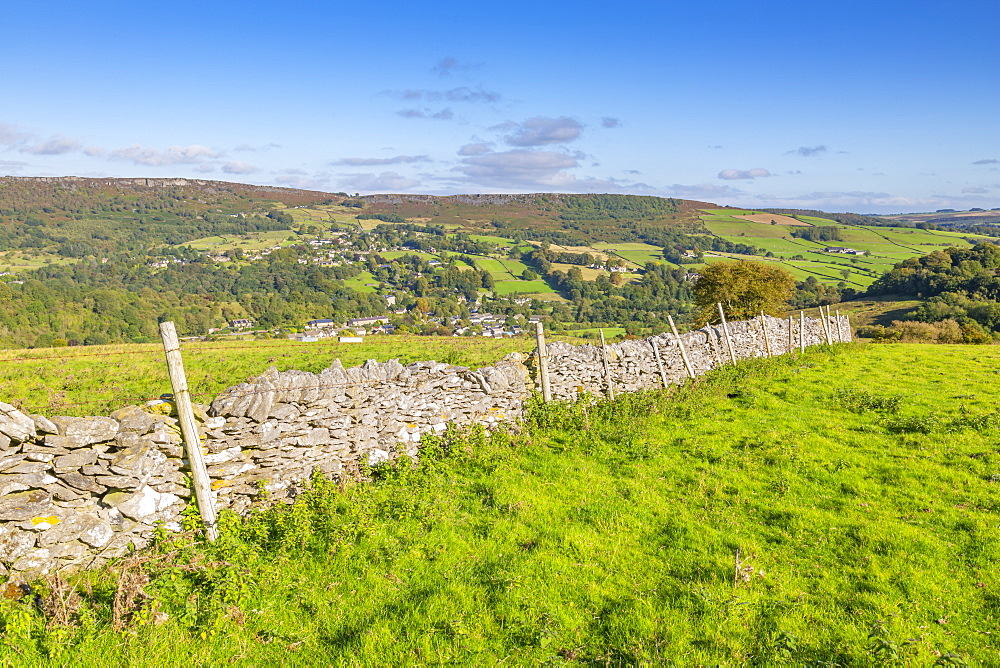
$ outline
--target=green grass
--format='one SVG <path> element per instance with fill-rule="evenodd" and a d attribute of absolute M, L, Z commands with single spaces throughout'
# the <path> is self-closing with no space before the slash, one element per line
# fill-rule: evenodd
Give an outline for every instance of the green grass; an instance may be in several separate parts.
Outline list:
<path fill-rule="evenodd" d="M 363 271 L 355 276 L 344 280 L 345 285 L 355 291 L 365 293 L 373 293 L 377 291 L 377 287 L 368 284 L 378 284 L 379 281 L 368 271 Z"/>
<path fill-rule="evenodd" d="M 521 280 L 513 281 L 499 281 L 495 283 L 493 290 L 497 295 L 522 294 L 535 294 L 552 293 L 556 292 L 543 280 L 539 279 L 530 281 Z"/>
<path fill-rule="evenodd" d="M 161 345 L 157 343 L 0 351 L 0 401 L 13 404 L 27 411 L 49 415 L 105 415 L 125 405 L 135 404 L 171 391 Z M 259 374 L 272 364 L 282 371 L 291 369 L 318 372 L 340 358 L 345 366 L 360 364 L 369 359 L 385 360 L 398 357 L 403 363 L 433 359 L 474 367 L 491 364 L 508 352 L 529 350 L 532 344 L 527 338 L 498 339 L 404 336 L 367 336 L 363 344 L 342 344 L 331 338 L 309 343 L 301 343 L 288 340 L 184 342 L 182 348 L 188 383 L 196 401 L 207 403 L 222 390 Z"/>
<path fill-rule="evenodd" d="M 995 384 L 1000 352 L 996 347 L 851 346 L 812 350 L 802 357 L 740 363 L 671 392 L 650 392 L 592 405 L 535 406 L 526 429 L 517 434 L 458 434 L 426 446 L 420 468 L 379 469 L 373 482 L 338 487 L 319 481 L 295 503 L 244 519 L 224 518 L 223 538 L 211 549 L 181 537 L 143 567 L 150 578 L 141 610 L 126 610 L 124 629 L 113 630 L 110 611 L 119 571 L 90 574 L 76 590 L 83 599 L 70 627 L 51 625 L 28 604 L 0 600 L 4 633 L 0 658 L 18 665 L 493 665 L 578 664 L 589 665 L 997 665 L 1000 588 L 1000 482 Z"/>

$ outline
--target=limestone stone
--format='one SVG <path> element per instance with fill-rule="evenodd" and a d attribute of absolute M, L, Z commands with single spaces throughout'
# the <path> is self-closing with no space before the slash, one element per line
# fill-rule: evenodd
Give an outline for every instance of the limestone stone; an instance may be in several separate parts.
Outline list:
<path fill-rule="evenodd" d="M 92 444 L 105 442 L 113 439 L 118 431 L 118 422 L 110 417 L 79 417 L 55 416 L 50 419 L 57 426 L 59 435 L 73 440 L 80 447 Z"/>
<path fill-rule="evenodd" d="M 119 451 L 111 461 L 109 467 L 114 473 L 140 478 L 156 475 L 161 475 L 168 457 L 157 449 L 154 444 L 148 441 L 141 441 L 137 444 Z"/>
<path fill-rule="evenodd" d="M 90 492 L 96 494 L 100 494 L 106 491 L 106 487 L 97 483 L 92 477 L 87 476 L 75 471 L 70 471 L 59 474 L 59 479 L 64 483 L 78 490 Z"/>
<path fill-rule="evenodd" d="M 37 538 L 35 534 L 31 532 L 22 530 L 11 524 L 0 524 L 0 562 L 6 563 L 10 563 L 15 561 L 24 555 L 35 546 Z"/>
<path fill-rule="evenodd" d="M 149 517 L 164 510 L 179 500 L 178 496 L 167 493 L 161 493 L 148 486 L 144 486 L 137 493 L 116 492 L 105 494 L 102 500 L 107 505 L 115 507 L 122 515 L 138 521 Z"/>
<path fill-rule="evenodd" d="M 36 429 L 34 421 L 25 414 L 13 406 L 4 402 L 0 402 L 0 433 L 6 436 L 14 443 L 18 443 L 33 439 L 36 435 Z"/>
<path fill-rule="evenodd" d="M 25 572 L 44 574 L 54 569 L 56 565 L 52 557 L 49 549 L 43 548 L 34 548 L 29 550 L 12 564 L 13 570 Z"/>
<path fill-rule="evenodd" d="M 102 520 L 94 514 L 76 512 L 65 514 L 60 522 L 40 534 L 38 541 L 39 547 L 47 547 L 74 540 L 79 540 L 93 547 L 100 548 L 109 542 L 114 533 L 110 524 Z"/>
<path fill-rule="evenodd" d="M 33 489 L 28 491 L 17 492 L 0 496 L 0 521 L 20 521 L 27 520 L 33 517 L 46 515 L 50 514 L 53 508 L 50 495 L 42 490 Z"/>
<path fill-rule="evenodd" d="M 93 464 L 97 461 L 98 453 L 91 449 L 79 449 L 67 455 L 64 455 L 54 458 L 53 463 L 54 469 L 77 470 L 84 466 Z"/>
<path fill-rule="evenodd" d="M 50 420 L 41 415 L 32 414 L 30 416 L 34 423 L 37 432 L 45 434 L 58 434 L 58 427 Z"/>

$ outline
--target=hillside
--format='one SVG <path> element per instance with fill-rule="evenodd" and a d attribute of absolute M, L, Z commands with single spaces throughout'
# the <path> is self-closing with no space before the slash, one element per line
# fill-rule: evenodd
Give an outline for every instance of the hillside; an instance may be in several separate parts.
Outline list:
<path fill-rule="evenodd" d="M 157 320 L 174 320 L 183 336 L 236 335 L 230 323 L 250 321 L 259 336 L 285 336 L 303 329 L 310 320 L 386 316 L 394 332 L 472 336 L 516 334 L 530 316 L 543 317 L 554 331 L 593 333 L 596 327 L 621 328 L 636 336 L 664 330 L 668 313 L 682 324 L 691 318 L 693 279 L 706 264 L 744 259 L 773 263 L 791 272 L 799 282 L 789 306 L 795 309 L 840 302 L 858 295 L 898 262 L 951 246 L 965 248 L 996 239 L 993 226 L 977 226 L 973 232 L 915 228 L 916 223 L 846 214 L 788 210 L 750 211 L 693 201 L 629 195 L 383 195 L 357 196 L 182 179 L 0 178 L 0 297 L 8 306 L 0 315 L 0 347 L 52 347 L 155 341 Z"/>
<path fill-rule="evenodd" d="M 995 347 L 849 345 L 724 368 L 678 390 L 629 396 L 582 410 L 582 404 L 535 408 L 523 432 L 456 435 L 426 444 L 420 468 L 378 469 L 368 483 L 316 484 L 295 503 L 245 520 L 227 519 L 222 540 L 210 548 L 185 537 L 82 580 L 38 586 L 43 614 L 29 601 L 0 600 L 5 635 L 0 658 L 36 665 L 181 664 L 419 664 L 576 663 L 612 665 L 989 665 L 1000 662 L 996 638 L 1000 533 L 994 520 L 1000 501 L 993 442 L 999 436 L 994 385 L 1000 354 Z"/>

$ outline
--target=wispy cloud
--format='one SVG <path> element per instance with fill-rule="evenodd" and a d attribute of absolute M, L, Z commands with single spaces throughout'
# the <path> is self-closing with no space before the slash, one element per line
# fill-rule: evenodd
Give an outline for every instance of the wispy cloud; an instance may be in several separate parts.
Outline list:
<path fill-rule="evenodd" d="M 978 165 L 996 164 L 1000 163 L 1000 160 L 996 159 L 982 159 L 971 162 L 973 163 L 971 164 Z"/>
<path fill-rule="evenodd" d="M 414 156 L 406 155 L 399 155 L 389 158 L 344 158 L 330 163 L 334 165 L 359 166 L 371 166 L 384 165 L 403 164 L 425 162 L 431 161 L 428 155 L 418 155 Z"/>
<path fill-rule="evenodd" d="M 457 153 L 462 156 L 467 156 L 480 155 L 489 152 L 494 143 L 490 142 L 476 142 L 464 145 L 460 147 Z"/>
<path fill-rule="evenodd" d="M 810 147 L 802 146 L 793 151 L 789 151 L 788 153 L 793 153 L 803 157 L 814 157 L 828 151 L 827 147 L 824 144 Z"/>
<path fill-rule="evenodd" d="M 718 174 L 718 178 L 725 180 L 752 180 L 758 178 L 766 178 L 772 175 L 767 169 L 761 168 L 755 168 L 747 170 L 731 169 L 723 170 Z"/>
<path fill-rule="evenodd" d="M 967 194 L 985 194 L 989 192 L 988 188 L 978 187 L 966 187 L 968 188 L 963 188 L 961 192 Z"/>
<path fill-rule="evenodd" d="M 663 189 L 665 193 L 671 196 L 685 199 L 704 200 L 710 201 L 720 198 L 728 198 L 744 196 L 745 192 L 732 187 L 714 184 L 693 184 L 689 185 L 681 184 L 674 184 Z"/>
<path fill-rule="evenodd" d="M 215 159 L 223 156 L 223 152 L 217 152 L 200 145 L 178 146 L 171 146 L 163 150 L 145 146 L 135 143 L 128 146 L 111 151 L 110 158 L 118 160 L 130 161 L 136 164 L 150 166 L 163 166 L 179 164 L 195 164 L 200 163 L 207 159 Z"/>
<path fill-rule="evenodd" d="M 81 142 L 75 139 L 57 136 L 40 143 L 34 143 L 23 146 L 18 149 L 22 153 L 37 155 L 62 155 L 79 151 L 83 148 Z"/>
<path fill-rule="evenodd" d="M 11 147 L 36 138 L 33 134 L 25 131 L 17 126 L 4 123 L 0 123 L 0 144 Z"/>
<path fill-rule="evenodd" d="M 409 101 L 416 101 L 437 102 L 444 101 L 454 103 L 485 103 L 490 104 L 499 102 L 503 99 L 501 93 L 485 90 L 481 87 L 471 88 L 463 86 L 442 91 L 423 89 L 410 89 L 399 91 L 385 91 L 385 93 L 397 98 Z"/>
<path fill-rule="evenodd" d="M 248 143 L 243 143 L 233 148 L 233 150 L 237 152 L 259 152 L 277 149 L 281 148 L 281 145 L 276 143 L 271 143 L 260 145 L 252 145 Z"/>
<path fill-rule="evenodd" d="M 408 190 L 420 185 L 419 181 L 401 175 L 393 171 L 387 171 L 379 174 L 369 173 L 356 173 L 343 175 L 338 179 L 338 183 L 341 187 L 356 191 L 367 192 L 398 192 Z"/>
<path fill-rule="evenodd" d="M 553 118 L 538 116 L 526 120 L 520 124 L 509 122 L 495 127 L 495 129 L 504 130 L 513 129 L 512 133 L 504 137 L 504 141 L 511 146 L 524 147 L 533 147 L 572 142 L 577 139 L 581 134 L 583 127 L 578 121 L 568 117 Z"/>
<path fill-rule="evenodd" d="M 622 123 L 620 119 L 615 117 L 603 117 L 601 120 L 602 127 L 607 128 L 617 128 L 622 127 Z"/>
<path fill-rule="evenodd" d="M 448 77 L 453 73 L 458 71 L 471 70 L 479 65 L 463 62 L 452 56 L 447 56 L 443 58 L 431 68 L 431 72 L 443 77 Z"/>
<path fill-rule="evenodd" d="M 239 161 L 231 161 L 225 163 L 221 168 L 223 172 L 230 174 L 250 174 L 259 171 L 259 168 L 251 164 Z"/>
<path fill-rule="evenodd" d="M 454 118 L 454 114 L 450 108 L 446 108 L 436 111 L 428 109 L 414 109 L 410 108 L 397 111 L 397 115 L 407 118 L 418 119 L 445 120 L 450 120 Z"/>
<path fill-rule="evenodd" d="M 578 166 L 578 158 L 559 151 L 536 151 L 518 149 L 509 151 L 484 153 L 477 155 L 472 155 L 461 160 L 461 166 L 454 168 L 468 179 L 478 184 L 505 188 L 518 187 L 560 187 L 575 180 L 565 170 Z"/>

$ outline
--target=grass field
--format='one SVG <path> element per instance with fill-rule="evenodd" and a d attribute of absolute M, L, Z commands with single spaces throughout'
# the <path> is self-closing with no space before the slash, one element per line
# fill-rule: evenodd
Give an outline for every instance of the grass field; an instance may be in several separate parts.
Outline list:
<path fill-rule="evenodd" d="M 0 350 L 0 401 L 13 404 L 27 411 L 50 415 L 104 415 L 123 406 L 138 403 L 171 391 L 161 344 L 114 345 L 21 350 Z M 198 342 L 183 343 L 182 348 L 189 386 L 196 401 L 208 402 L 222 390 L 259 374 L 272 364 L 282 371 L 291 369 L 318 372 L 340 358 L 346 367 L 362 363 L 368 359 L 385 360 L 398 357 L 403 363 L 431 359 L 469 366 L 484 366 L 492 363 L 508 352 L 529 350 L 532 344 L 527 338 L 500 339 L 402 336 L 368 336 L 362 344 L 341 344 L 330 338 L 307 344 L 285 340 Z"/>
<path fill-rule="evenodd" d="M 425 447 L 421 466 L 376 470 L 373 482 L 338 486 L 318 482 L 295 503 L 243 520 L 225 517 L 222 539 L 210 548 L 182 536 L 138 566 L 148 579 L 135 607 L 119 606 L 121 625 L 114 629 L 112 609 L 121 570 L 86 575 L 64 624 L 50 623 L 28 603 L 0 600 L 3 634 L 0 658 L 13 665 L 540 665 L 997 665 L 1000 542 L 995 369 L 1000 368 L 1000 347 L 852 345 L 726 367 L 677 390 L 628 396 L 611 403 L 536 406 L 520 434 L 456 435 Z"/>

